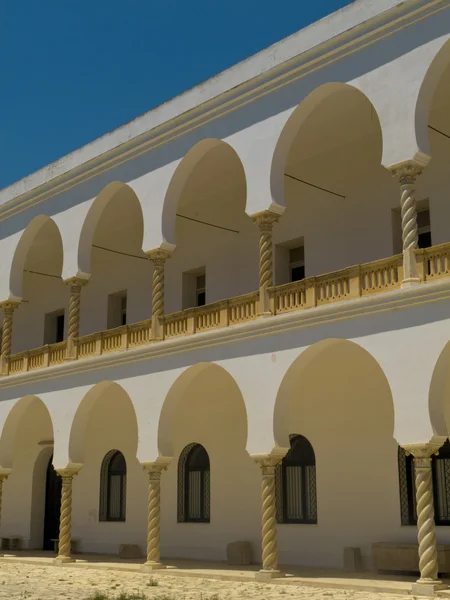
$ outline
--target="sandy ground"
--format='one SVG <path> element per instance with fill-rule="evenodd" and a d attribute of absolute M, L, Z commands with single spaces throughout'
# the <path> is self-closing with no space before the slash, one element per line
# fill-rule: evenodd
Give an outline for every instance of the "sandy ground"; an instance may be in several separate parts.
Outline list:
<path fill-rule="evenodd" d="M 140 573 L 47 566 L 38 566 L 22 564 L 5 564 L 3 561 L 0 565 L 0 598 L 38 600 L 84 600 L 94 595 L 96 591 L 105 593 L 113 598 L 121 592 L 134 593 L 141 593 L 150 600 L 223 600 L 241 598 L 245 600 L 262 600 L 267 598 L 284 600 L 293 599 L 319 599 L 388 600 L 406 599 L 404 595 L 362 592 L 351 590 L 336 590 L 302 586 L 224 581 L 189 577 L 185 578 L 166 574 L 145 575 Z M 150 580 L 157 581 L 159 585 L 150 585 Z"/>

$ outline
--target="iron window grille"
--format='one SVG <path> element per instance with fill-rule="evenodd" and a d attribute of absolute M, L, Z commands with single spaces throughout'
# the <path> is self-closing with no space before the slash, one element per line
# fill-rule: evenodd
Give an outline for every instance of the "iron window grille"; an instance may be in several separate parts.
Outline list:
<path fill-rule="evenodd" d="M 100 498 L 99 521 L 126 521 L 126 479 L 127 471 L 125 458 L 121 452 L 117 450 L 111 450 L 106 455 L 102 461 L 100 478 Z"/>
<path fill-rule="evenodd" d="M 277 513 L 277 523 L 294 524 L 317 524 L 317 518 L 316 468 L 314 451 L 312 445 L 303 435 L 291 435 L 290 440 L 290 450 L 280 464 L 276 466 L 275 477 Z"/>
<path fill-rule="evenodd" d="M 180 455 L 178 466 L 178 522 L 197 522 L 210 523 L 210 463 L 208 453 L 202 445 L 193 443 L 187 446 Z"/>
<path fill-rule="evenodd" d="M 450 443 L 448 439 L 440 449 L 438 455 L 433 455 L 432 462 L 433 493 L 434 497 L 435 524 L 439 526 L 450 526 Z M 401 524 L 405 526 L 417 524 L 416 497 L 414 470 L 414 463 L 412 455 L 407 455 L 404 449 L 399 446 L 398 455 L 401 519 Z"/>

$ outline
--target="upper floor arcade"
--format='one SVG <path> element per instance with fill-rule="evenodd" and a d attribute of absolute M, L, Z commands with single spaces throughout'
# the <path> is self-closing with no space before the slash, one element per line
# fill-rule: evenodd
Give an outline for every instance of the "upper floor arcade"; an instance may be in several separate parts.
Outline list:
<path fill-rule="evenodd" d="M 10 354 L 62 341 L 70 335 L 70 286 L 84 284 L 75 338 L 143 321 L 144 339 L 152 338 L 150 319 L 155 314 L 155 293 L 163 287 L 163 297 L 157 295 L 157 317 L 166 316 L 158 338 L 203 329 L 257 317 L 260 312 L 290 310 L 399 287 L 404 276 L 402 258 L 412 222 L 413 250 L 450 243 L 448 202 L 450 143 L 450 116 L 447 109 L 450 92 L 450 1 L 383 1 L 376 8 L 361 0 L 211 80 L 0 193 L 0 301 L 16 304 Z M 448 274 L 448 247 L 418 255 L 419 280 Z M 203 305 L 215 305 L 196 316 L 173 317 L 176 325 L 167 327 L 168 315 Z M 405 204 L 404 164 L 413 172 Z M 272 291 L 272 287 L 307 279 L 305 283 Z M 273 305 L 261 307 L 263 287 Z M 375 261 L 383 261 L 351 272 L 347 268 Z M 264 241 L 265 226 L 272 236 Z"/>

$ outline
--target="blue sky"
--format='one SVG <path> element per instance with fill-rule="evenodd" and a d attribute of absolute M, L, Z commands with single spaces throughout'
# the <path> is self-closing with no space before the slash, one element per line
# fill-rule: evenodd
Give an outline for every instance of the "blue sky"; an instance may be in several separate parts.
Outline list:
<path fill-rule="evenodd" d="M 318 19 L 348 4 L 350 0 L 280 0 L 276 2 L 264 0 L 43 0 L 3 0 L 0 15 L 0 42 L 2 89 L 0 95 L 0 189 L 81 146 Z"/>

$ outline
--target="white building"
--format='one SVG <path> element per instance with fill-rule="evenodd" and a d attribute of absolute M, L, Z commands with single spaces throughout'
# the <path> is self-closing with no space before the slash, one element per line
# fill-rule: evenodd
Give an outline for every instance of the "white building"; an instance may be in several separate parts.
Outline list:
<path fill-rule="evenodd" d="M 431 582 L 437 578 L 436 542 L 450 543 L 450 454 L 444 445 L 450 427 L 450 108 L 450 0 L 359 0 L 354 3 L 0 192 L 0 296 L 3 327 L 0 387 L 0 466 L 7 479 L 3 485 L 2 536 L 20 536 L 26 548 L 46 548 L 57 535 L 59 487 L 52 465 L 63 474 L 60 557 L 70 557 L 70 539 L 77 539 L 83 552 L 117 553 L 120 544 L 139 544 L 150 562 L 179 557 L 224 560 L 228 542 L 249 541 L 265 572 L 276 571 L 278 564 L 342 566 L 344 547 L 359 547 L 368 569 L 374 542 L 414 543 L 417 539 L 412 460 L 399 445 L 416 457 L 421 577 Z"/>

